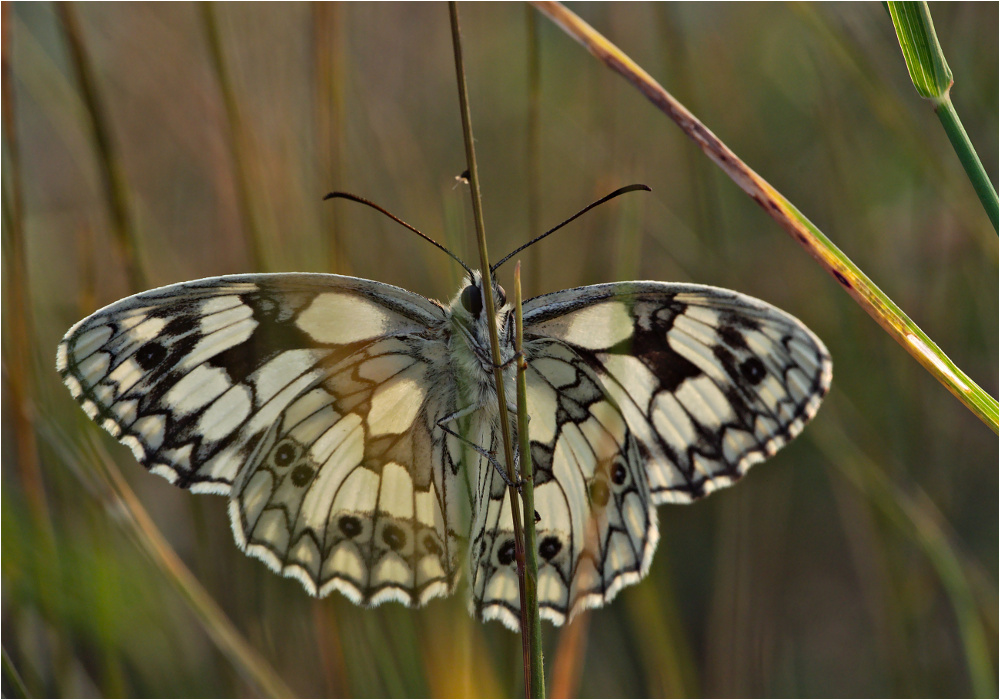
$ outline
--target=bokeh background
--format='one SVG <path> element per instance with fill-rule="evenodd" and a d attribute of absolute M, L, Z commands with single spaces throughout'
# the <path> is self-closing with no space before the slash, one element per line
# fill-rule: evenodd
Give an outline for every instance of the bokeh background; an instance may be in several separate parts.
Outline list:
<path fill-rule="evenodd" d="M 461 595 L 412 611 L 393 604 L 364 611 L 337 594 L 319 602 L 235 548 L 222 498 L 190 495 L 145 472 L 128 452 L 86 419 L 53 371 L 56 344 L 70 324 L 109 302 L 148 287 L 213 275 L 255 271 L 331 271 L 389 282 L 441 300 L 454 294 L 460 271 L 447 257 L 379 214 L 348 202 L 322 202 L 322 194 L 338 188 L 371 198 L 473 261 L 476 255 L 468 193 L 454 179 L 465 167 L 447 8 L 442 4 L 4 4 L 2 564 L 4 695 L 18 694 L 11 667 L 32 695 L 230 696 L 275 693 L 274 677 L 298 695 L 518 695 L 521 691 L 520 640 L 498 624 L 470 621 Z M 494 259 L 618 186 L 641 181 L 653 188 L 603 206 L 521 256 L 527 295 L 624 278 L 710 283 L 758 296 L 794 314 L 824 339 L 834 358 L 834 387 L 814 423 L 796 441 L 737 485 L 693 506 L 660 507 L 661 541 L 648 578 L 563 630 L 544 625 L 550 692 L 574 695 L 995 696 L 997 667 L 998 437 L 957 402 L 662 114 L 540 15 L 520 4 L 469 4 L 460 7 L 488 235 Z M 614 4 L 573 8 L 641 64 L 826 233 L 970 375 L 995 397 L 998 390 L 998 240 L 929 105 L 916 96 L 882 4 Z M 998 168 L 998 5 L 950 3 L 930 7 L 956 82 L 952 98 L 989 173 Z M 122 505 L 122 476 L 151 522 L 140 528 Z M 165 537 L 159 556 L 149 555 L 152 527 Z M 511 265 L 500 279 L 511 290 Z"/>

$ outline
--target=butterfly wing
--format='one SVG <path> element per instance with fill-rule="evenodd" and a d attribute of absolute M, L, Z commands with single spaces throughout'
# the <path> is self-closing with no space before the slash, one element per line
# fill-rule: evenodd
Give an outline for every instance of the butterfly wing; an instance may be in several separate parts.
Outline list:
<path fill-rule="evenodd" d="M 239 546 L 283 574 L 297 578 L 316 596 L 337 588 L 356 601 L 372 605 L 391 598 L 413 605 L 452 591 L 458 577 L 458 538 L 453 525 L 461 505 L 449 446 L 433 423 L 454 410 L 454 397 L 436 375 L 440 341 L 428 330 L 444 320 L 444 309 L 424 298 L 388 285 L 336 275 L 232 275 L 165 287 L 114 303 L 72 327 L 58 348 L 57 370 L 89 416 L 127 445 L 146 468 L 191 491 L 229 494 L 232 525 Z"/>
<path fill-rule="evenodd" d="M 525 336 L 555 338 L 569 345 L 592 368 L 619 407 L 638 443 L 654 503 L 689 502 L 736 481 L 754 464 L 770 456 L 800 432 L 817 411 L 832 378 L 832 361 L 823 343 L 796 318 L 757 299 L 731 291 L 707 286 L 640 282 L 626 282 L 571 289 L 531 299 L 524 306 Z"/>
<path fill-rule="evenodd" d="M 526 377 L 534 479 L 538 560 L 538 594 L 540 615 L 559 625 L 584 608 L 599 606 L 613 598 L 621 587 L 636 582 L 646 573 L 658 538 L 656 514 L 638 445 L 617 404 L 604 389 L 596 372 L 568 345 L 553 339 L 535 339 L 524 347 L 530 359 Z M 480 485 L 474 496 L 476 518 L 472 533 L 472 580 L 473 612 L 482 619 L 499 619 L 515 630 L 519 625 L 519 598 L 508 490 L 491 465 L 480 465 Z"/>
<path fill-rule="evenodd" d="M 816 411 L 831 381 L 832 365 L 823 343 L 795 318 L 756 299 L 714 287 L 632 282 L 571 289 L 529 300 L 524 307 L 531 448 L 535 470 L 540 614 L 559 624 L 584 609 L 608 603 L 622 587 L 636 582 L 646 574 L 658 537 L 655 503 L 688 502 L 737 481 L 751 465 L 769 456 L 797 434 Z M 473 531 L 473 606 L 483 619 L 498 618 L 516 630 L 520 617 L 507 492 L 487 468 L 491 489 L 475 493 L 477 526 Z"/>

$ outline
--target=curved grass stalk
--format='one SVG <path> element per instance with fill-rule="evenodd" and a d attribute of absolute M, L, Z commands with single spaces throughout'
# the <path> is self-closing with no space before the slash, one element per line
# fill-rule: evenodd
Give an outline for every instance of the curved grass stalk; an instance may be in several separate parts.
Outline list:
<path fill-rule="evenodd" d="M 116 465 L 92 432 L 84 447 L 77 444 L 44 414 L 39 417 L 39 429 L 47 444 L 55 449 L 59 459 L 74 473 L 83 487 L 102 503 L 106 512 L 164 573 L 166 579 L 184 599 L 201 626 L 238 673 L 265 697 L 294 697 L 292 692 L 265 658 L 252 648 L 230 619 L 184 563 L 153 521 Z"/>
<path fill-rule="evenodd" d="M 534 5 L 608 67 L 622 75 L 668 116 L 742 189 L 817 260 L 876 322 L 973 413 L 996 433 L 1000 433 L 1000 408 L 997 401 L 974 382 L 868 277 L 786 198 L 745 163 L 645 71 L 615 45 L 560 3 L 538 0 Z"/>

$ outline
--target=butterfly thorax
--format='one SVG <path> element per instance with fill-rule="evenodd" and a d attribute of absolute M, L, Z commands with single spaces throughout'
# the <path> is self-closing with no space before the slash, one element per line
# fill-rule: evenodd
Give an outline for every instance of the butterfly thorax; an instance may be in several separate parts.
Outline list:
<path fill-rule="evenodd" d="M 462 403 L 483 406 L 488 409 L 496 406 L 496 394 L 493 372 L 493 360 L 487 314 L 483 298 L 483 283 L 481 275 L 477 270 L 465 283 L 448 308 L 448 321 L 450 333 L 449 346 L 451 361 Z M 510 397 L 514 397 L 514 365 L 509 361 L 514 357 L 512 316 L 504 291 L 494 279 L 492 286 L 494 306 L 499 337 L 501 361 L 504 365 L 505 389 Z"/>

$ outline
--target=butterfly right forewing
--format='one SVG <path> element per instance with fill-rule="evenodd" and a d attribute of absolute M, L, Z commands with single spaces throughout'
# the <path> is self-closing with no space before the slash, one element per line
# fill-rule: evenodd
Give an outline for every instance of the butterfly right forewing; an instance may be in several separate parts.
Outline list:
<path fill-rule="evenodd" d="M 530 300 L 525 305 L 526 336 L 556 337 L 572 346 L 593 369 L 622 410 L 642 452 L 654 502 L 688 502 L 735 482 L 754 464 L 770 456 L 801 431 L 802 427 L 814 416 L 830 384 L 833 366 L 823 343 L 796 318 L 761 301 L 732 291 L 712 287 L 651 282 L 626 282 L 571 289 Z"/>

